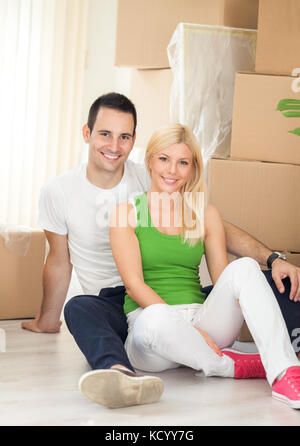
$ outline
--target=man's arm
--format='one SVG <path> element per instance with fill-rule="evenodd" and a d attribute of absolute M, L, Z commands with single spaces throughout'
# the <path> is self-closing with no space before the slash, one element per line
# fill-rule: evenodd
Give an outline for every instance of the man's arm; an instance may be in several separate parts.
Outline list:
<path fill-rule="evenodd" d="M 55 333 L 59 332 L 61 323 L 60 316 L 67 293 L 71 278 L 72 268 L 69 255 L 67 235 L 59 235 L 45 230 L 46 237 L 49 243 L 50 249 L 44 266 L 43 275 L 43 297 L 40 312 L 34 320 L 22 323 L 22 328 L 36 332 Z"/>
<path fill-rule="evenodd" d="M 267 266 L 267 258 L 271 255 L 272 251 L 256 239 L 246 232 L 228 222 L 223 220 L 226 236 L 226 244 L 228 252 L 239 257 L 253 257 L 261 265 Z M 272 277 L 279 291 L 282 293 L 284 292 L 284 286 L 281 280 L 289 276 L 291 283 L 290 300 L 300 301 L 300 269 L 293 265 L 281 259 L 276 259 L 272 264 Z"/>
<path fill-rule="evenodd" d="M 246 232 L 230 223 L 223 220 L 226 236 L 226 241 L 227 251 L 236 256 L 241 257 L 252 257 L 261 265 L 267 266 L 267 258 L 271 255 L 272 251 L 256 239 Z"/>

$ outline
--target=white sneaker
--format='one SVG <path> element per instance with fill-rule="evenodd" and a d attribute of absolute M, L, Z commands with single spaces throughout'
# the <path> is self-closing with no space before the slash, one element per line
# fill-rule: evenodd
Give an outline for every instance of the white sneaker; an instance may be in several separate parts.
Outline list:
<path fill-rule="evenodd" d="M 93 370 L 82 375 L 79 381 L 79 389 L 85 396 L 94 402 L 112 408 L 118 408 L 136 405 L 148 404 L 156 402 L 159 400 L 163 392 L 163 381 L 158 377 L 138 375 L 138 374 L 122 369 L 112 368 L 114 369 L 103 369 Z"/>

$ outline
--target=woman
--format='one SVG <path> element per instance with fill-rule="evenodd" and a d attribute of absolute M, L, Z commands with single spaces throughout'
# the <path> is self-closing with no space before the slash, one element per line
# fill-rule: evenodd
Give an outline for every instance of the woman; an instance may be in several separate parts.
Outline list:
<path fill-rule="evenodd" d="M 216 376 L 240 378 L 267 378 L 272 388 L 272 396 L 296 408 L 300 408 L 300 364 L 291 345 L 283 318 L 276 300 L 257 262 L 250 258 L 242 258 L 229 264 L 226 251 L 225 235 L 220 214 L 214 206 L 205 203 L 206 196 L 202 162 L 200 149 L 191 131 L 183 125 L 174 124 L 155 132 L 148 144 L 145 161 L 152 180 L 151 188 L 143 194 L 134 198 L 128 203 L 119 204 L 111 220 L 111 246 L 116 263 L 127 291 L 124 309 L 127 316 L 129 329 L 125 347 L 133 367 L 147 371 L 158 372 L 184 365 L 204 372 L 206 376 Z M 233 345 L 245 318 L 260 354 L 249 354 L 235 351 L 226 347 Z M 198 275 L 198 269 L 204 250 L 208 267 L 214 288 L 205 301 Z"/>

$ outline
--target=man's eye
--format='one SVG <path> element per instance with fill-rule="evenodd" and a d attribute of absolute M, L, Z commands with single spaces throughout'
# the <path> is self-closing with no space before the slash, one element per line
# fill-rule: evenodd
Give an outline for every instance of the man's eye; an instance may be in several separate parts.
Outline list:
<path fill-rule="evenodd" d="M 104 137 L 106 137 L 110 134 L 106 132 L 105 132 L 101 132 L 100 135 Z"/>
<path fill-rule="evenodd" d="M 130 139 L 129 135 L 121 135 L 121 139 L 124 140 L 129 140 Z"/>

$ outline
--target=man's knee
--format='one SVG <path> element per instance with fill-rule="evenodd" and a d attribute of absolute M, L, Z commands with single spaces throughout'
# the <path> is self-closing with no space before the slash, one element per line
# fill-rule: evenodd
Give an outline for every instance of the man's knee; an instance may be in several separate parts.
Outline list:
<path fill-rule="evenodd" d="M 64 317 L 66 322 L 71 321 L 74 317 L 78 317 L 78 316 L 81 312 L 86 310 L 90 302 L 91 298 L 91 296 L 85 295 L 80 295 L 73 297 L 65 304 L 64 311 Z"/>

